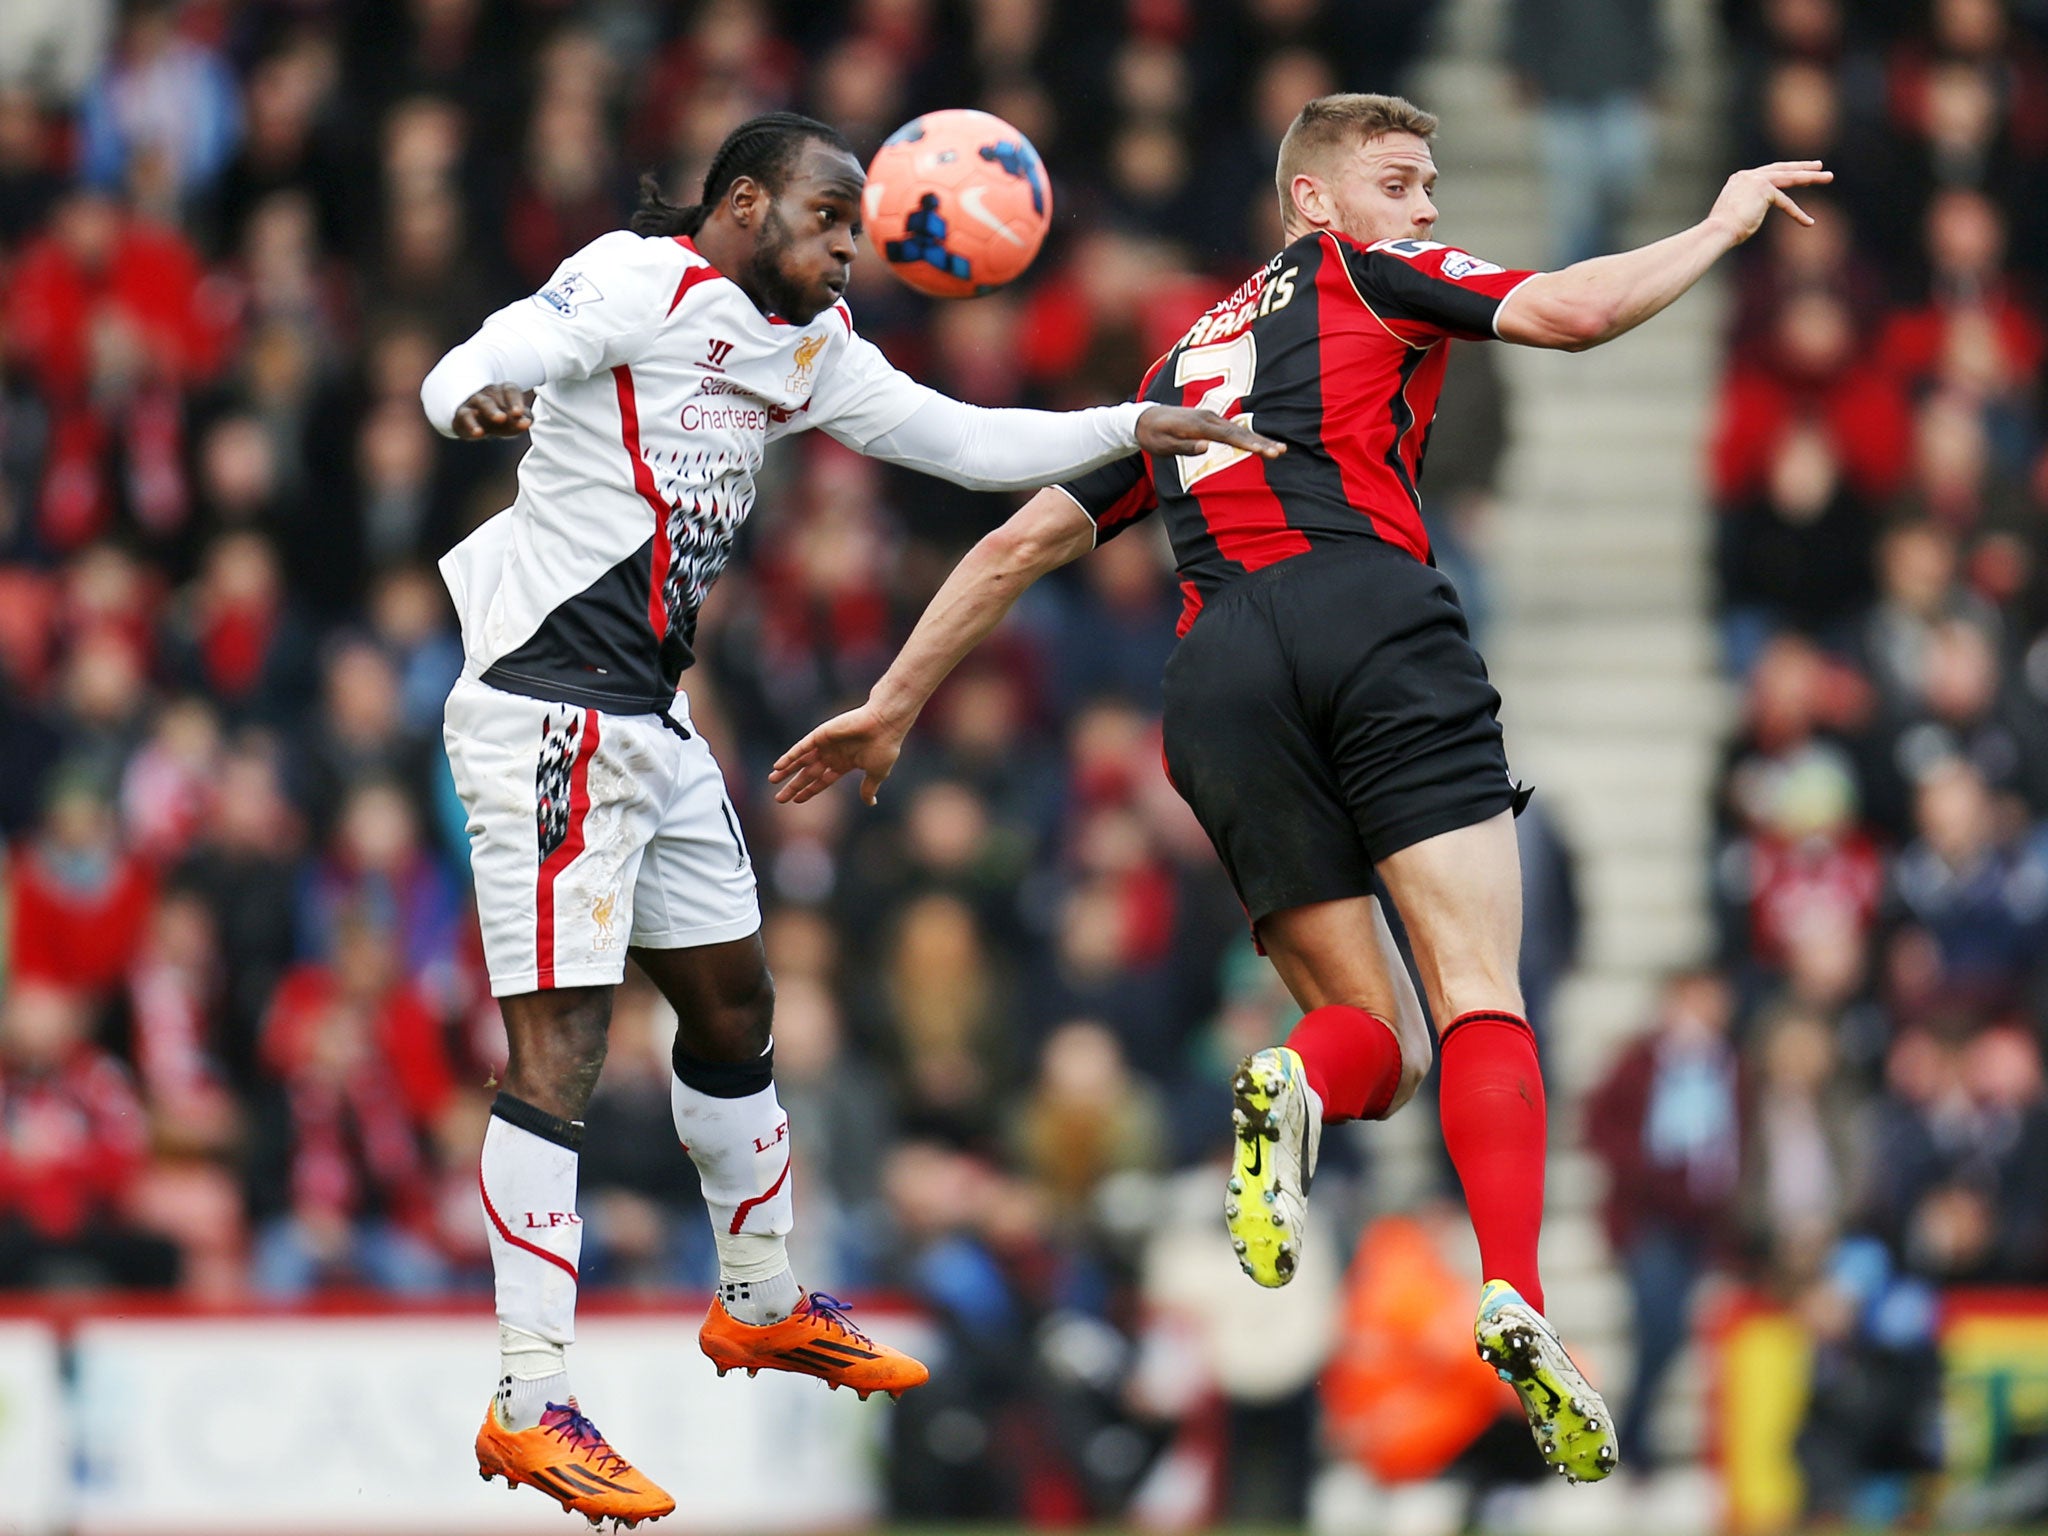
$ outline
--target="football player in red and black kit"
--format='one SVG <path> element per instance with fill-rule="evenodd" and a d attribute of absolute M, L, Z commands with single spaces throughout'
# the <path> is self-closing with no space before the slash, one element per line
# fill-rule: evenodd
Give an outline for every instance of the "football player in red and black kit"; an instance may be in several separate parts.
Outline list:
<path fill-rule="evenodd" d="M 1475 1332 L 1479 1351 L 1518 1392 L 1544 1460 L 1575 1481 L 1606 1477 L 1619 1456 L 1608 1413 L 1546 1322 L 1537 1264 L 1546 1141 L 1545 1093 L 1517 982 L 1522 900 L 1513 815 L 1526 795 L 1508 774 L 1492 689 L 1450 582 L 1434 567 L 1417 489 L 1450 339 L 1494 339 L 1573 351 L 1607 342 L 1667 307 L 1777 208 L 1809 224 L 1786 190 L 1831 179 L 1817 162 L 1780 163 L 1735 174 L 1700 224 L 1651 245 L 1545 274 L 1510 270 L 1433 240 L 1433 116 L 1396 97 L 1344 94 L 1309 102 L 1282 141 L 1276 178 L 1289 244 L 1189 331 L 1147 375 L 1138 396 L 1235 415 L 1288 450 L 1270 459 L 1220 445 L 1195 458 L 1130 458 L 1040 494 L 972 551 L 943 586 L 866 704 L 819 727 L 777 762 L 778 799 L 803 800 L 856 770 L 870 802 L 929 694 L 1033 580 L 1156 510 L 1167 522 L 1186 600 L 1163 689 L 1166 768 L 1219 851 L 1263 948 L 1306 1014 L 1284 1043 L 1248 1057 L 1233 1080 L 1237 1148 L 1224 1211 L 1241 1265 L 1263 1286 L 1286 1284 L 1302 1253 L 1307 1189 L 1324 1123 L 1385 1117 L 1410 1097 L 1431 1061 L 1431 1035 L 1372 893 L 1376 871 L 1405 923 L 1436 1032 L 1443 1132 L 1476 1228 L 1485 1280 Z"/>

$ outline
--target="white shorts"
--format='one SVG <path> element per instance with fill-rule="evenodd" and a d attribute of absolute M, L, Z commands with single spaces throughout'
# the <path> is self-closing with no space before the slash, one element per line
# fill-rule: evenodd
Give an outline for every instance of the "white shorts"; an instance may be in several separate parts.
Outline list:
<path fill-rule="evenodd" d="M 701 737 L 687 727 L 687 703 L 679 695 L 676 727 L 654 714 L 622 715 L 511 694 L 464 676 L 445 703 L 444 741 L 457 789 L 468 814 L 472 869 L 492 994 L 499 997 L 563 987 L 616 984 L 623 978 L 627 947 L 686 948 L 745 938 L 760 928 L 760 914 L 752 865 L 718 765 Z"/>

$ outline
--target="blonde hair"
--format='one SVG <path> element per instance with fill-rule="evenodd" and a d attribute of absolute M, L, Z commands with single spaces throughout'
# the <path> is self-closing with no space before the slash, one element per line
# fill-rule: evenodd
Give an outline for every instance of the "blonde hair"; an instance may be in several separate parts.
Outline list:
<path fill-rule="evenodd" d="M 1319 163 L 1330 150 L 1355 147 L 1387 133 L 1407 133 L 1428 141 L 1440 125 L 1437 117 L 1401 97 L 1369 93 L 1338 93 L 1313 99 L 1304 105 L 1282 139 L 1276 164 L 1276 185 L 1284 224 L 1294 213 L 1290 189 L 1294 178 Z"/>

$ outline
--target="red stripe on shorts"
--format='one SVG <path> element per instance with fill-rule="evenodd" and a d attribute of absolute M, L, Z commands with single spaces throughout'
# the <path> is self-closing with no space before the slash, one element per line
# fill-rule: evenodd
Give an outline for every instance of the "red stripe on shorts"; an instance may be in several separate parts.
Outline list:
<path fill-rule="evenodd" d="M 595 710 L 584 710 L 583 732 L 571 773 L 570 807 L 567 830 L 562 843 L 541 863 L 538 874 L 536 952 L 538 990 L 549 990 L 555 987 L 555 911 L 554 888 L 558 874 L 583 851 L 585 844 L 585 824 L 589 807 L 588 768 L 599 742 L 599 713 Z"/>

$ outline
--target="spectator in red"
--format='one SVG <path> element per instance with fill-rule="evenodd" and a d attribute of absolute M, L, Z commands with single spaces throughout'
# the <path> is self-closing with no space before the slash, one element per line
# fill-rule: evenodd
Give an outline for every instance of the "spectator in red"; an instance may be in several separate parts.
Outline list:
<path fill-rule="evenodd" d="M 428 1143 L 436 1120 L 453 1103 L 452 1080 L 439 1019 L 404 975 L 397 934 L 367 913 L 352 910 L 338 924 L 333 961 L 296 967 L 280 982 L 265 1029 L 262 1060 L 284 1097 L 290 1125 L 280 1153 L 283 1209 L 259 1233 L 253 1264 L 253 1284 L 268 1295 L 297 1296 L 326 1280 L 345 1279 L 400 1293 L 432 1292 L 445 1284 L 447 1265 L 433 1243 L 437 1186 Z"/>
<path fill-rule="evenodd" d="M 120 985 L 141 938 L 152 905 L 154 881 L 149 869 L 122 845 L 114 809 L 89 785 L 76 779 L 60 780 L 53 788 L 39 836 L 13 852 L 10 871 L 11 963 L 16 978 L 39 980 L 103 999 Z"/>
<path fill-rule="evenodd" d="M 1628 1280 L 1633 1300 L 1636 1363 L 1618 1428 L 1637 1468 L 1657 1465 L 1657 1444 L 1648 1431 L 1661 1381 L 1688 1337 L 1690 1302 L 1703 1275 L 1732 1256 L 1742 1135 L 1738 1059 L 1728 1040 L 1734 1009 L 1734 991 L 1719 973 L 1704 970 L 1677 974 L 1666 981 L 1657 1014 L 1649 1030 L 1622 1051 L 1587 1101 L 1584 1120 L 1589 1148 L 1609 1173 L 1603 1215 L 1609 1243 Z"/>
<path fill-rule="evenodd" d="M 1794 296 L 1811 290 L 1836 294 L 1845 304 L 1859 335 L 1875 329 L 1883 321 L 1887 300 L 1883 274 L 1855 244 L 1853 225 L 1827 187 L 1809 191 L 1800 203 L 1817 221 L 1811 227 L 1784 221 L 1792 237 L 1773 227 L 1759 233 L 1755 258 L 1738 271 L 1737 307 L 1732 327 L 1731 354 L 1746 361 L 1768 363 L 1778 315 Z"/>
<path fill-rule="evenodd" d="M 82 997 L 64 987 L 17 977 L 0 1018 L 0 1289 L 40 1289 L 73 1285 L 168 1287 L 177 1282 L 178 1256 L 172 1244 L 137 1230 L 127 1219 L 126 1205 L 146 1164 L 150 1130 L 134 1088 L 118 1061 L 90 1042 L 88 1013 Z"/>
<path fill-rule="evenodd" d="M 218 719 L 204 701 L 188 697 L 170 701 L 157 712 L 147 737 L 128 759 L 121 781 L 121 816 L 131 845 L 153 865 L 161 868 L 186 855 L 200 834 L 209 815 L 223 753 Z"/>
<path fill-rule="evenodd" d="M 1215 280 L 1195 274 L 1173 248 L 1115 228 L 1097 227 L 1082 233 L 1066 266 L 1035 285 L 1024 314 L 1019 361 L 1049 407 L 1063 408 L 1121 394 L 1216 298 Z"/>
<path fill-rule="evenodd" d="M 220 988 L 218 943 L 211 911 L 196 893 L 173 889 L 156 903 L 144 938 L 127 976 L 128 1054 L 151 1113 L 160 1147 L 205 1156 L 229 1151 L 239 1131 L 241 1112 L 225 1081 L 215 1036 Z"/>
<path fill-rule="evenodd" d="M 1819 289 L 1796 294 L 1780 309 L 1767 346 L 1754 361 L 1735 360 L 1723 385 L 1711 457 L 1715 496 L 1727 507 L 1764 490 L 1777 446 L 1786 433 L 1805 421 L 1816 422 L 1827 432 L 1851 488 L 1869 500 L 1885 501 L 1898 489 L 1907 468 L 1911 438 L 1910 417 L 1904 392 L 1891 376 L 1865 357 L 1851 312 L 1841 297 Z"/>
<path fill-rule="evenodd" d="M 2030 415 L 2033 380 L 2048 349 L 2039 308 L 2024 297 L 2007 272 L 2007 219 L 1997 203 L 1980 190 L 1957 186 L 1940 191 L 1927 207 L 1925 234 L 1929 270 L 1925 302 L 1893 313 L 1879 345 L 1883 362 L 1917 391 L 1940 382 L 2009 414 Z"/>
<path fill-rule="evenodd" d="M 214 700 L 230 723 L 286 724 L 296 719 L 310 695 L 311 648 L 302 620 L 289 608 L 275 549 L 265 537 L 251 531 L 236 531 L 219 538 L 206 553 L 199 576 L 181 598 L 168 626 L 166 659 L 174 683 Z"/>
<path fill-rule="evenodd" d="M 46 235 L 25 247 L 5 297 L 8 349 L 46 399 L 52 419 L 37 525 L 43 541 L 57 549 L 74 549 L 107 526 L 121 501 L 136 524 L 149 531 L 177 526 L 187 514 L 177 391 L 210 377 L 222 361 L 227 320 L 191 247 L 178 232 L 130 214 L 104 192 L 78 191 L 59 204 Z M 118 445 L 128 469 L 120 488 L 110 482 L 107 459 Z"/>
<path fill-rule="evenodd" d="M 1753 819 L 1750 834 L 1731 848 L 1722 868 L 1731 898 L 1743 909 L 1748 957 L 1773 974 L 1784 969 L 1799 931 L 1810 922 L 1844 922 L 1865 933 L 1874 922 L 1884 889 L 1884 861 L 1876 840 L 1857 822 L 1858 796 L 1851 768 L 1839 750 L 1815 742 L 1752 777 L 1744 796 Z"/>

